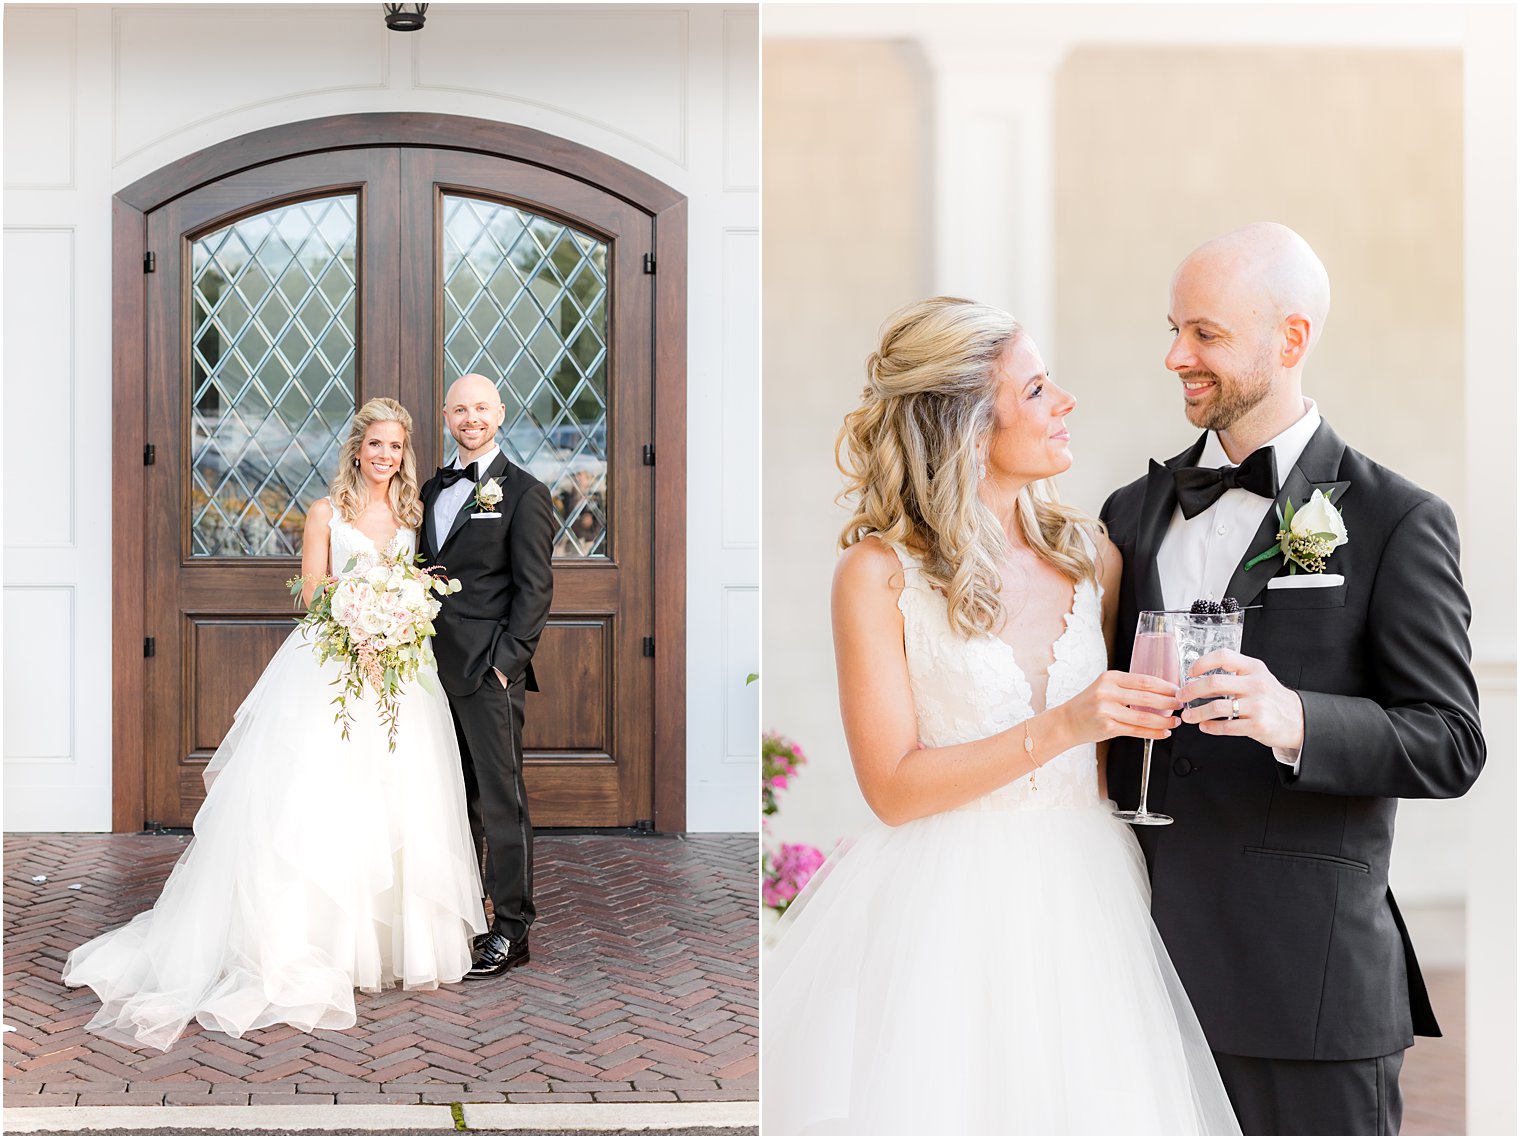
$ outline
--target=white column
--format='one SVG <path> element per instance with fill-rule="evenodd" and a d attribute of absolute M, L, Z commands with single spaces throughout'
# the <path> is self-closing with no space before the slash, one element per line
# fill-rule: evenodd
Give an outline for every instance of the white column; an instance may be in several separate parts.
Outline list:
<path fill-rule="evenodd" d="M 1465 7 L 1464 80 L 1465 355 L 1468 515 L 1463 531 L 1463 569 L 1474 605 L 1473 642 L 1488 753 L 1486 769 L 1470 795 L 1470 873 L 1467 914 L 1467 1133 L 1513 1135 L 1516 1130 L 1516 822 L 1515 581 L 1516 263 L 1516 15 L 1513 6 L 1471 6 Z"/>
<path fill-rule="evenodd" d="M 1047 352 L 1054 346 L 1054 204 L 1053 91 L 1055 72 L 1067 49 L 1064 43 L 1033 44 L 1012 56 L 1003 37 L 985 47 L 930 35 L 924 44 L 933 77 L 935 145 L 933 286 L 937 292 L 965 296 L 1009 310 Z"/>

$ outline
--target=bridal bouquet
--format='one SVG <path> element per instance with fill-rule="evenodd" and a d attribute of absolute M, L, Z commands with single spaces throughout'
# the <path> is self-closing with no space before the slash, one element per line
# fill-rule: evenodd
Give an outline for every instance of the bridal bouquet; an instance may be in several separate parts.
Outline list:
<path fill-rule="evenodd" d="M 339 576 L 322 578 L 299 625 L 307 630 L 320 663 L 337 660 L 339 667 L 336 720 L 346 741 L 354 719 L 349 701 L 362 698 L 366 681 L 376 694 L 381 719 L 386 725 L 390 750 L 394 751 L 399 715 L 398 698 L 402 684 L 417 678 L 420 669 L 435 662 L 429 638 L 435 631 L 432 621 L 442 606 L 435 596 L 459 592 L 460 583 L 402 558 L 362 554 L 350 560 Z M 294 596 L 299 597 L 304 583 L 299 576 L 288 583 Z"/>

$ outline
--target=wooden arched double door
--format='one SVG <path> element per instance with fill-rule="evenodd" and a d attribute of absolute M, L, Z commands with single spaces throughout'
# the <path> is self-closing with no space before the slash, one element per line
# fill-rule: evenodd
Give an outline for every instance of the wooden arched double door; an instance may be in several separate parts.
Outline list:
<path fill-rule="evenodd" d="M 203 797 L 201 770 L 231 724 L 234 712 L 294 623 L 286 581 L 297 572 L 306 509 L 325 492 L 355 408 L 373 396 L 394 396 L 412 412 L 420 481 L 455 453 L 440 416 L 444 389 L 456 375 L 478 371 L 496 380 L 508 412 L 499 440 L 507 455 L 550 487 L 558 517 L 554 606 L 534 663 L 542 692 L 528 696 L 525 773 L 536 825 L 682 827 L 681 772 L 667 759 L 656 771 L 657 737 L 680 729 L 656 719 L 673 692 L 656 654 L 683 655 L 684 643 L 670 643 L 672 595 L 685 589 L 668 507 L 685 472 L 657 422 L 680 397 L 657 390 L 656 371 L 684 335 L 680 298 L 661 300 L 659 254 L 685 251 L 670 226 L 685 219 L 680 197 L 620 164 L 531 131 L 439 116 L 373 115 L 298 124 L 253 136 L 253 163 L 224 143 L 118 195 L 116 264 L 120 290 L 141 245 L 137 288 L 117 298 L 117 404 L 136 411 L 117 438 L 119 483 L 128 465 L 119 450 L 141 424 L 140 533 L 116 588 L 117 829 L 188 825 Z M 121 748 L 141 739 L 139 771 Z M 142 656 L 130 662 L 129 646 L 140 623 Z M 135 520 L 117 517 L 118 550 Z"/>

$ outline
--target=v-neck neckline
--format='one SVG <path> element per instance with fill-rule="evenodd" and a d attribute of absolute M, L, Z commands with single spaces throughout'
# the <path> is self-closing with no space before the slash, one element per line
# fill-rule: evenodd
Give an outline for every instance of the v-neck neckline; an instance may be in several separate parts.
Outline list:
<path fill-rule="evenodd" d="M 1081 589 L 1086 582 L 1073 582 L 1070 603 L 1064 613 L 1062 630 L 1048 645 L 1049 659 L 1044 671 L 1046 676 L 1045 695 L 1041 708 L 1035 709 L 1033 705 L 1033 691 L 1029 675 L 1019 662 L 1015 648 L 1010 642 L 997 633 L 989 632 L 983 635 L 994 641 L 1006 651 L 1008 659 L 1029 694 L 1029 703 L 1032 713 L 1037 715 L 1049 709 L 1050 682 L 1051 674 L 1059 660 L 1057 649 L 1065 638 L 1071 633 L 1076 609 L 1079 603 Z"/>

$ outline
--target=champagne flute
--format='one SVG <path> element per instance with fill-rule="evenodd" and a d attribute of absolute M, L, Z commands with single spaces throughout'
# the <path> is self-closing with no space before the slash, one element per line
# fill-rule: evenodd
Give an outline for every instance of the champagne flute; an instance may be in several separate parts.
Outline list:
<path fill-rule="evenodd" d="M 1156 677 L 1174 684 L 1179 683 L 1179 660 L 1176 639 L 1176 614 L 1164 611 L 1142 611 L 1139 616 L 1130 666 L 1130 672 Z M 1174 821 L 1170 816 L 1147 810 L 1147 797 L 1152 755 L 1153 739 L 1144 739 L 1139 809 L 1133 811 L 1115 810 L 1113 816 L 1133 825 L 1168 825 Z M 1137 710 L 1171 716 L 1173 710 L 1132 705 Z"/>

